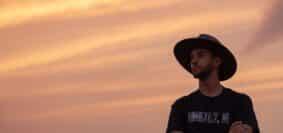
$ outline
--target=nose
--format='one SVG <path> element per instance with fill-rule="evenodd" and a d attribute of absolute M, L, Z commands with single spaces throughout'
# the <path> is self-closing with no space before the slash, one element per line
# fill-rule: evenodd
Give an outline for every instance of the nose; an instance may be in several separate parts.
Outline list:
<path fill-rule="evenodd" d="M 197 65 L 197 60 L 195 59 L 191 59 L 190 65 L 192 66 L 190 67 L 193 67 Z"/>

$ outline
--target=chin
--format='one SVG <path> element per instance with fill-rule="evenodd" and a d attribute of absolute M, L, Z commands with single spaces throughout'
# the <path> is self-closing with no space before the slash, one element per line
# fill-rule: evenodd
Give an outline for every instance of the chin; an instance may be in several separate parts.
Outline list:
<path fill-rule="evenodd" d="M 194 78 L 198 78 L 199 76 L 200 75 L 194 73 L 192 74 Z"/>

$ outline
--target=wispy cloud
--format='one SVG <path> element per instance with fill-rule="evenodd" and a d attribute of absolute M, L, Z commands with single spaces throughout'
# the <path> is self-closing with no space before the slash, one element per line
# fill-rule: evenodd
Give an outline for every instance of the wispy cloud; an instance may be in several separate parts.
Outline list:
<path fill-rule="evenodd" d="M 23 58 L 14 57 L 10 58 L 2 59 L 2 64 L 0 67 L 0 72 L 5 72 L 19 68 L 26 67 L 35 64 L 45 64 L 51 61 L 55 61 L 59 59 L 69 58 L 82 53 L 86 53 L 91 51 L 96 48 L 107 45 L 113 45 L 119 43 L 119 42 L 137 38 L 148 38 L 158 35 L 166 34 L 176 32 L 185 31 L 189 29 L 194 29 L 199 28 L 205 25 L 222 25 L 226 23 L 231 23 L 235 17 L 244 21 L 249 20 L 255 18 L 251 16 L 256 16 L 256 12 L 252 10 L 253 11 L 247 12 L 238 12 L 238 11 L 233 14 L 229 13 L 229 16 L 225 13 L 221 12 L 215 12 L 209 14 L 205 13 L 201 15 L 188 17 L 184 16 L 180 16 L 170 17 L 166 17 L 162 18 L 162 22 L 159 20 L 150 21 L 150 23 L 137 24 L 125 25 L 120 26 L 119 30 L 104 31 L 104 34 L 98 33 L 93 33 L 89 35 L 85 36 L 78 36 L 77 39 L 73 37 L 73 34 L 64 34 L 69 32 L 68 27 L 65 26 L 57 28 L 56 31 L 61 31 L 60 29 L 64 30 L 64 32 L 52 34 L 47 33 L 46 39 L 47 38 L 58 38 L 58 42 L 53 44 L 49 42 L 49 47 L 43 46 L 46 44 L 41 40 L 45 37 L 42 35 L 29 36 L 34 38 L 31 44 L 27 44 L 32 40 L 25 38 L 20 42 L 17 40 L 13 41 L 12 37 L 15 37 L 15 35 L 6 37 L 12 39 L 7 41 L 13 45 L 21 43 L 21 45 L 29 45 L 32 47 L 37 45 L 41 45 L 45 50 L 40 49 L 37 51 L 26 53 L 18 53 L 17 57 L 20 56 Z M 92 23 L 87 26 L 82 26 L 82 28 L 92 27 Z M 109 36 L 105 36 L 105 34 L 111 34 L 112 36 L 109 40 Z M 250 16 L 240 15 L 241 14 L 247 14 L 249 12 Z M 163 29 L 163 32 L 160 33 L 160 31 L 155 29 Z M 42 28 L 46 30 L 52 33 L 48 28 Z M 215 17 L 220 17 L 223 19 L 215 19 Z M 59 39 L 60 35 L 64 40 Z M 37 44 L 33 42 L 43 43 L 41 44 Z M 24 33 L 22 32 L 18 36 L 22 35 Z M 65 39 L 69 39 L 68 41 L 64 41 Z M 198 23 L 199 27 L 195 26 Z M 35 39 L 36 36 L 40 38 Z M 168 27 L 165 30 L 164 27 Z M 66 42 L 69 45 L 65 45 Z M 170 25 L 170 27 L 166 26 Z M 147 29 L 146 31 L 143 29 Z M 36 59 L 33 57 L 37 57 Z M 45 27 L 46 25 L 42 26 Z M 85 45 L 78 45 L 83 44 Z"/>
<path fill-rule="evenodd" d="M 255 35 L 251 40 L 247 46 L 242 52 L 242 53 L 246 54 L 250 54 L 259 49 L 269 45 L 273 44 L 281 39 L 283 32 L 282 24 L 283 22 L 283 14 L 282 10 L 283 6 L 283 1 L 281 0 L 274 0 L 272 4 L 263 14 L 263 18 L 261 23 L 260 23 L 258 31 L 256 31 Z"/>
<path fill-rule="evenodd" d="M 0 19 L 1 21 L 0 26 L 2 27 L 9 24 L 15 24 L 19 23 L 33 19 L 36 17 L 47 16 L 52 14 L 54 15 L 59 13 L 60 14 L 72 11 L 75 11 L 86 10 L 92 7 L 93 8 L 97 8 L 101 6 L 113 8 L 113 6 L 118 6 L 124 3 L 126 1 L 124 0 L 105 0 L 101 1 L 87 0 L 79 1 L 73 0 L 63 1 L 65 0 L 38 1 L 34 0 L 20 1 L 11 0 L 13 1 L 9 1 L 3 2 L 5 3 L 1 5 L 1 12 Z M 110 9 L 101 9 L 97 10 L 94 14 L 102 13 L 107 12 L 105 11 Z"/>
<path fill-rule="evenodd" d="M 184 1 L 158 0 L 149 2 L 134 0 L 102 0 L 98 1 L 92 0 L 41 0 L 28 0 L 24 1 L 14 0 L 1 0 L 0 5 L 0 39 L 1 43 L 0 56 L 0 74 L 1 92 L 0 96 L 1 110 L 1 129 L 7 133 L 25 132 L 30 133 L 71 132 L 114 132 L 110 130 L 130 132 L 136 131 L 137 127 L 148 130 L 147 132 L 160 132 L 166 124 L 171 103 L 178 97 L 187 94 L 193 89 L 197 87 L 196 80 L 177 63 L 172 51 L 175 43 L 179 40 L 189 36 L 194 36 L 201 32 L 208 32 L 214 34 L 239 42 L 239 45 L 234 42 L 227 44 L 236 49 L 243 46 L 241 42 L 245 35 L 250 35 L 252 31 L 247 28 L 241 28 L 237 26 L 253 26 L 261 16 L 263 6 L 270 2 L 263 0 L 237 1 L 221 0 L 217 2 L 213 1 L 204 2 L 197 0 Z M 240 70 L 232 80 L 227 82 L 227 86 L 240 91 L 246 91 L 254 95 L 257 104 L 257 96 L 263 99 L 260 104 L 268 100 L 270 104 L 280 99 L 282 83 L 282 63 L 272 64 L 267 64 L 261 60 L 253 61 L 256 59 L 242 56 L 241 63 L 251 66 Z M 267 92 L 277 98 L 260 97 Z M 155 128 L 150 128 L 150 121 L 154 122 Z M 268 68 L 273 65 L 272 71 Z M 275 108 L 280 110 L 279 106 Z"/>
<path fill-rule="evenodd" d="M 1 4 L 0 12 L 1 10 L 0 19 L 0 28 L 9 25 L 13 25 L 22 23 L 33 20 L 38 21 L 46 19 L 50 17 L 57 18 L 62 18 L 62 17 L 66 18 L 70 17 L 83 15 L 94 16 L 99 16 L 113 13 L 114 12 L 125 12 L 143 9 L 146 8 L 151 8 L 170 4 L 174 2 L 168 0 L 161 2 L 155 1 L 150 4 L 149 3 L 135 0 L 131 1 L 123 0 L 81 0 L 83 1 L 71 0 L 66 1 L 64 0 L 42 0 L 44 1 L 30 0 L 21 1 L 15 0 L 8 1 L 4 0 Z"/>

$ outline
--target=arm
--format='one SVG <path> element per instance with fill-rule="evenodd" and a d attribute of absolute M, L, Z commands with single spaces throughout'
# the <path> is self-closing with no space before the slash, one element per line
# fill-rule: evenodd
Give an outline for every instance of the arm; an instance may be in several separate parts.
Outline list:
<path fill-rule="evenodd" d="M 235 123 L 234 121 L 230 127 L 229 132 L 230 133 L 253 133 L 252 128 L 252 127 L 247 124 L 243 124 L 242 121 L 235 121 Z"/>
<path fill-rule="evenodd" d="M 167 133 L 183 133 L 185 125 L 185 116 L 183 112 L 179 103 L 177 102 L 175 102 L 171 107 L 171 109 L 167 125 L 166 132 Z"/>
<path fill-rule="evenodd" d="M 260 133 L 259 127 L 258 126 L 258 122 L 255 114 L 252 100 L 248 95 L 244 94 L 242 98 L 241 97 L 240 105 L 239 109 L 237 113 L 238 115 L 238 119 L 244 123 L 245 124 L 249 125 L 252 129 L 252 133 Z"/>

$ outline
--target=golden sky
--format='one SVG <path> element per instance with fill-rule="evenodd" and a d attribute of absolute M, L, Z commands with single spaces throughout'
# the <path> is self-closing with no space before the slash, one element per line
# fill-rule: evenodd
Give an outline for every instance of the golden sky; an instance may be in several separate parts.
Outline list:
<path fill-rule="evenodd" d="M 283 82 L 282 38 L 283 30 L 281 26 L 283 15 L 281 11 L 283 4 L 280 0 L 267 1 L 263 0 L 242 0 L 234 1 L 220 0 L 216 1 L 182 0 L 156 0 L 150 2 L 135 0 L 26 0 L 0 0 L 0 39 L 1 43 L 0 56 L 0 79 L 1 89 L 0 100 L 1 104 L 0 123 L 1 131 L 8 133 L 60 133 L 64 132 L 73 133 L 82 132 L 86 133 L 101 132 L 105 133 L 116 132 L 132 132 L 139 133 L 150 132 L 161 133 L 165 131 L 171 104 L 178 97 L 188 94 L 197 87 L 197 81 L 179 65 L 173 55 L 173 48 L 176 42 L 186 37 L 197 36 L 201 33 L 210 33 L 216 36 L 234 53 L 238 63 L 238 69 L 235 75 L 230 79 L 220 83 L 237 91 L 249 94 L 252 98 L 259 123 L 260 129 L 264 132 L 280 133 L 282 120 Z"/>

